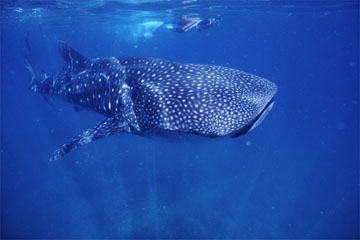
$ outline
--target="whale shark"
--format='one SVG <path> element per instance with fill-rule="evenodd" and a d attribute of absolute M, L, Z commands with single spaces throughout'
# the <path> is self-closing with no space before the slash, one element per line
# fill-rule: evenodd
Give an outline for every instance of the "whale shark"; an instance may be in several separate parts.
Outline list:
<path fill-rule="evenodd" d="M 57 160 L 74 149 L 98 139 L 118 133 L 130 133 L 146 137 L 157 136 L 166 136 L 170 133 L 175 134 L 195 135 L 212 138 L 217 137 L 236 137 L 251 131 L 260 124 L 272 108 L 277 87 L 274 83 L 266 79 L 243 71 L 221 66 L 201 64 L 185 64 L 157 58 L 135 57 L 124 57 L 88 58 L 79 53 L 63 41 L 59 41 L 59 51 L 63 61 L 62 70 L 55 74 L 40 73 L 33 63 L 30 45 L 26 38 L 25 66 L 29 73 L 31 81 L 29 88 L 32 92 L 40 94 L 48 99 L 56 96 L 72 104 L 77 108 L 93 110 L 105 116 L 104 120 L 71 139 L 56 150 L 49 160 Z"/>

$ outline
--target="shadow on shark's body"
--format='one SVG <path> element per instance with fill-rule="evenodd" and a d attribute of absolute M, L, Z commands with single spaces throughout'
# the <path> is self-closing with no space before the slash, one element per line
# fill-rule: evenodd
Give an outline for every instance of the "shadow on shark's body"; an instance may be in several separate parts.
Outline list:
<path fill-rule="evenodd" d="M 47 99 L 52 96 L 58 96 L 78 107 L 90 109 L 106 116 L 106 118 L 66 143 L 56 150 L 50 160 L 56 160 L 75 148 L 95 140 L 121 132 L 131 133 L 143 136 L 166 136 L 174 134 L 189 134 L 207 137 L 216 137 L 229 136 L 236 137 L 252 130 L 259 125 L 271 109 L 274 102 L 273 98 L 277 90 L 276 85 L 266 79 L 238 70 L 219 66 L 195 64 L 184 64 L 160 59 L 137 57 L 115 57 L 88 59 L 80 54 L 63 42 L 59 42 L 59 50 L 64 62 L 62 71 L 53 75 L 39 74 L 33 63 L 28 39 L 26 39 L 25 66 L 30 73 L 31 81 L 30 90 L 39 93 Z"/>

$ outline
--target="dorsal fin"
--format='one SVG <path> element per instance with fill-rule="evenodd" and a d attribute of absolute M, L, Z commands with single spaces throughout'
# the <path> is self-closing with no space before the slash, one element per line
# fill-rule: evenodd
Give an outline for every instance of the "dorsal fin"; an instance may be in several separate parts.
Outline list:
<path fill-rule="evenodd" d="M 60 54 L 64 60 L 64 70 L 71 71 L 73 72 L 71 73 L 77 73 L 83 71 L 87 66 L 89 62 L 87 58 L 83 56 L 72 48 L 66 43 L 62 41 L 59 41 L 59 50 Z"/>

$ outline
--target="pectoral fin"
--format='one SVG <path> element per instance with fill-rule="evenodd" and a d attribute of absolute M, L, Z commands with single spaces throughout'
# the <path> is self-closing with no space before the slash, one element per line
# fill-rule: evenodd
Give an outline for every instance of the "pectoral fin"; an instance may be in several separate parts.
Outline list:
<path fill-rule="evenodd" d="M 123 118 L 122 116 L 116 115 L 118 116 L 111 117 L 101 121 L 96 125 L 92 128 L 88 129 L 81 134 L 75 137 L 63 145 L 58 149 L 54 153 L 50 160 L 53 161 L 57 160 L 64 155 L 76 148 L 101 138 L 112 135 L 119 132 L 130 132 L 130 128 L 127 122 Z"/>

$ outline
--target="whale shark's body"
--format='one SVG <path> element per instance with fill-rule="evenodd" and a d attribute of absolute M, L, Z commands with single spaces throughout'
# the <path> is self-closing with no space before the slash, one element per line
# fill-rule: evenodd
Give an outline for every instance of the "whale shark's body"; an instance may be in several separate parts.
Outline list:
<path fill-rule="evenodd" d="M 273 98 L 277 88 L 275 84 L 263 78 L 241 71 L 220 66 L 193 64 L 185 64 L 153 58 L 129 57 L 116 57 L 89 59 L 79 54 L 65 43 L 60 41 L 59 46 L 60 53 L 64 60 L 63 70 L 55 75 L 40 75 L 32 64 L 30 48 L 27 43 L 26 66 L 30 72 L 32 80 L 30 89 L 47 97 L 54 95 L 58 96 L 79 107 L 91 109 L 105 115 L 105 119 L 63 145 L 54 154 L 51 159 L 55 160 L 77 147 L 97 139 L 120 132 L 126 132 L 144 136 L 163 135 L 170 132 L 194 134 L 207 137 L 226 136 L 238 136 L 251 130 L 257 126 L 271 109 L 273 105 Z"/>

